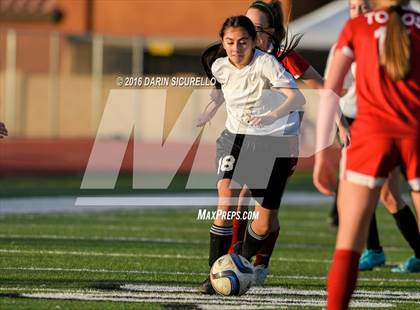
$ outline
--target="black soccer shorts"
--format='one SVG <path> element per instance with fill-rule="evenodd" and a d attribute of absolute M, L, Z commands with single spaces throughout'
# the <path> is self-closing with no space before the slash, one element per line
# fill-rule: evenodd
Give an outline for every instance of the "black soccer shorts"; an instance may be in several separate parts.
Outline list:
<path fill-rule="evenodd" d="M 279 208 L 281 200 L 286 184 L 287 180 L 293 173 L 298 161 L 298 137 L 294 136 L 281 137 L 234 134 L 225 129 L 217 140 L 216 163 L 218 180 L 225 179 L 231 179 L 242 186 L 247 185 L 251 192 L 252 197 L 265 208 L 270 209 L 275 209 Z"/>

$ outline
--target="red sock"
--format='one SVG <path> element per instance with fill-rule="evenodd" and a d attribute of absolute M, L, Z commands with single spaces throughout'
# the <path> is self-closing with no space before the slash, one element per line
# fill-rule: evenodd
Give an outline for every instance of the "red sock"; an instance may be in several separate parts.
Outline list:
<path fill-rule="evenodd" d="M 360 255 L 361 254 L 351 250 L 336 249 L 330 269 L 328 277 L 327 288 L 327 310 L 342 310 L 347 309 L 353 292 L 356 286 L 358 271 L 358 266 Z"/>
<path fill-rule="evenodd" d="M 248 221 L 245 219 L 238 219 L 235 217 L 232 222 L 232 239 L 231 244 L 229 250 L 229 254 L 232 254 L 234 251 L 234 247 L 235 245 L 238 241 L 243 242 Z"/>
<path fill-rule="evenodd" d="M 279 234 L 280 228 L 275 231 L 270 233 L 268 237 L 266 238 L 265 242 L 259 251 L 257 252 L 255 261 L 254 266 L 261 265 L 265 265 L 267 268 L 273 251 Z"/>

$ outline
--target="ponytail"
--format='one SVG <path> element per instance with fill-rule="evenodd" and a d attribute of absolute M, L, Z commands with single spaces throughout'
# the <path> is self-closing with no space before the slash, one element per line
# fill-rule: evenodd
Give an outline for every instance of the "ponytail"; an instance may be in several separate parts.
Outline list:
<path fill-rule="evenodd" d="M 396 5 L 390 7 L 389 14 L 389 19 L 386 32 L 383 49 L 381 56 L 380 62 L 389 76 L 394 81 L 402 80 L 406 78 L 410 71 L 410 39 L 406 28 L 402 22 L 401 18 L 403 11 L 401 5 L 407 4 L 405 3 L 409 1 L 397 1 Z"/>

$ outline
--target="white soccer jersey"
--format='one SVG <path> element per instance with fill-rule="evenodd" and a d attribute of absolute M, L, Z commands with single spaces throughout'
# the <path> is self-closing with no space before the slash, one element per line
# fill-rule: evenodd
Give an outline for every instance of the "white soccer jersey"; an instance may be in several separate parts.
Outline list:
<path fill-rule="evenodd" d="M 286 116 L 280 118 L 270 125 L 259 127 L 252 127 L 248 123 L 251 116 L 257 116 L 267 114 L 276 108 L 287 98 L 277 91 L 271 90 L 271 87 L 286 88 L 297 88 L 296 84 L 293 78 L 278 61 L 276 58 L 271 55 L 256 49 L 254 53 L 252 61 L 246 66 L 240 69 L 231 64 L 228 57 L 218 58 L 212 66 L 212 73 L 217 80 L 222 86 L 223 95 L 226 103 L 227 114 L 226 127 L 230 132 L 234 133 L 256 135 L 287 136 L 299 134 L 299 127 L 300 121 L 298 112 L 293 112 Z"/>

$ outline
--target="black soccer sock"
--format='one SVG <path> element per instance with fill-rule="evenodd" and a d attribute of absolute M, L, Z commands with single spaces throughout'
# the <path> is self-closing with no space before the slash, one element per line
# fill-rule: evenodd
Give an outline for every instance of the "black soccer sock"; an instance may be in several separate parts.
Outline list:
<path fill-rule="evenodd" d="M 260 250 L 263 245 L 269 234 L 262 236 L 257 235 L 252 229 L 250 224 L 247 229 L 244 242 L 242 246 L 242 248 L 241 255 L 247 259 L 249 262 L 253 256 Z"/>
<path fill-rule="evenodd" d="M 338 228 L 339 222 L 339 218 L 337 204 L 338 190 L 338 186 L 336 190 L 336 195 L 334 196 L 334 200 L 330 210 L 330 212 L 329 216 L 332 222 L 332 224 L 336 225 Z"/>
<path fill-rule="evenodd" d="M 405 206 L 400 210 L 397 213 L 393 214 L 393 216 L 400 231 L 406 240 L 414 251 L 416 257 L 420 259 L 420 235 L 417 224 L 416 219 L 409 206 Z"/>
<path fill-rule="evenodd" d="M 268 267 L 270 259 L 274 249 L 280 230 L 280 228 L 279 228 L 273 232 L 270 233 L 267 238 L 263 245 L 260 249 L 256 254 L 255 262 L 254 265 L 256 266 L 260 265 L 264 265 Z"/>
<path fill-rule="evenodd" d="M 228 253 L 229 248 L 231 243 L 232 235 L 232 226 L 224 227 L 213 224 L 210 230 L 210 237 L 209 256 L 209 260 L 208 260 L 210 268 L 211 268 L 215 261 L 220 257 Z"/>
<path fill-rule="evenodd" d="M 375 213 L 372 216 L 372 218 L 370 224 L 368 237 L 367 242 L 367 248 L 370 250 L 380 251 L 383 249 L 382 248 L 380 244 L 377 226 L 376 216 Z"/>

